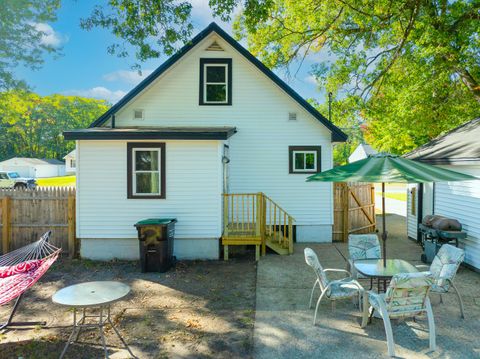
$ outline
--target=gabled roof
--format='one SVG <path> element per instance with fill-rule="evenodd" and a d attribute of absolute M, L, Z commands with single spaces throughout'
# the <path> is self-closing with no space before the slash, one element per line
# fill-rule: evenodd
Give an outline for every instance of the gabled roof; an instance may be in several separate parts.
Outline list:
<path fill-rule="evenodd" d="M 67 159 L 65 158 L 70 157 L 75 158 L 76 156 L 76 149 L 73 150 L 68 153 L 68 154 L 63 157 L 63 159 Z"/>
<path fill-rule="evenodd" d="M 406 158 L 432 164 L 480 164 L 480 118 L 476 118 L 458 127 L 443 135 L 436 138 L 412 151 L 404 156 Z"/>
<path fill-rule="evenodd" d="M 260 61 L 217 25 L 213 22 L 203 30 L 180 50 L 161 65 L 132 90 L 128 93 L 99 118 L 88 127 L 97 127 L 102 125 L 131 100 L 179 60 L 194 47 L 213 32 L 221 37 L 275 83 L 298 103 L 308 112 L 329 129 L 332 133 L 332 141 L 338 142 L 342 142 L 347 139 L 347 135 L 322 115 L 311 105 Z"/>
<path fill-rule="evenodd" d="M 61 161 L 56 159 L 45 159 L 31 158 L 16 157 L 0 162 L 1 163 L 14 162 L 14 163 L 18 162 L 30 165 L 44 165 L 48 164 L 53 165 L 63 165 L 65 164 Z"/>

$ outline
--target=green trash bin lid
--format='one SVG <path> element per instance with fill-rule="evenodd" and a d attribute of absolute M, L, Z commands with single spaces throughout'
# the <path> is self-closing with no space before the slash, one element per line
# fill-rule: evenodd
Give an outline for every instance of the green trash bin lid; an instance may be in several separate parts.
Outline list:
<path fill-rule="evenodd" d="M 177 222 L 177 219 L 175 218 L 148 218 L 150 219 L 145 219 L 140 221 L 135 224 L 135 226 L 139 226 L 156 225 L 167 225 L 173 222 Z"/>

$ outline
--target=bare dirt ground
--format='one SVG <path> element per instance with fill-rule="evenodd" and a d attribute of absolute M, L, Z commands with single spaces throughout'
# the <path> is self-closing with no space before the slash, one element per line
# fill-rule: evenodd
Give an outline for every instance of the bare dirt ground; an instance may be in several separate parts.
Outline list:
<path fill-rule="evenodd" d="M 101 263 L 88 261 L 60 259 L 38 283 L 27 292 L 15 318 L 18 321 L 46 320 L 48 326 L 12 329 L 0 334 L 0 358 L 57 358 L 62 350 L 71 331 L 72 312 L 51 302 L 51 296 L 59 289 L 68 285 L 95 280 L 115 280 L 130 284 L 132 291 L 127 298 L 112 307 L 112 313 L 118 328 L 134 353 L 140 358 L 251 358 L 255 304 L 256 265 L 250 252 L 227 262 L 210 261 L 178 262 L 176 268 L 166 273 L 140 273 L 138 263 L 130 262 Z M 65 358 L 97 358 L 103 355 L 97 330 L 92 329 L 81 333 L 78 344 L 72 345 Z M 111 328 L 107 328 L 106 338 L 111 358 L 125 358 L 129 357 Z M 7 318 L 11 305 L 0 307 L 0 318 Z"/>

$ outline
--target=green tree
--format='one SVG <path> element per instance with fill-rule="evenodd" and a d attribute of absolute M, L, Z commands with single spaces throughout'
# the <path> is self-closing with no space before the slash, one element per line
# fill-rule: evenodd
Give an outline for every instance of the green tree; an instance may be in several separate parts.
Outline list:
<path fill-rule="evenodd" d="M 241 11 L 236 17 L 234 28 L 237 38 L 246 40 L 249 50 L 271 68 L 287 69 L 313 53 L 328 55 L 331 60 L 317 64 L 311 69 L 320 86 L 334 93 L 337 108 L 349 112 L 333 116 L 333 121 L 354 137 L 349 143 L 336 148 L 336 161 L 342 163 L 351 150 L 363 137 L 359 124 L 365 124 L 365 137 L 376 149 L 400 153 L 404 153 L 457 125 L 469 120 L 480 112 L 480 0 L 294 0 L 208 0 L 213 14 L 226 21 L 230 20 L 240 7 Z M 139 61 L 170 52 L 191 37 L 191 6 L 185 2 L 142 0 L 110 0 L 105 7 L 98 7 L 82 25 L 88 29 L 99 26 L 110 29 L 120 39 L 134 46 Z M 112 45 L 110 51 L 125 57 L 128 53 L 126 48 Z"/>
<path fill-rule="evenodd" d="M 81 27 L 87 30 L 97 27 L 109 29 L 121 41 L 108 46 L 108 53 L 123 57 L 129 56 L 127 44 L 133 46 L 137 60 L 141 62 L 151 58 L 157 58 L 163 54 L 171 55 L 180 44 L 189 40 L 193 30 L 193 26 L 190 21 L 191 10 L 192 6 L 188 1 L 164 0 L 108 0 L 106 4 L 96 6 L 89 17 L 81 20 Z M 134 67 L 140 69 L 138 62 Z"/>
<path fill-rule="evenodd" d="M 58 53 L 59 49 L 50 44 L 43 42 L 42 38 L 45 34 L 39 25 L 56 20 L 56 11 L 60 5 L 60 0 L 44 0 L 40 1 L 30 0 L 2 0 L 0 7 L 0 91 L 17 87 L 26 87 L 26 83 L 14 76 L 14 70 L 19 66 L 24 66 L 33 69 L 38 69 L 44 62 L 43 55 L 46 53 Z"/>
<path fill-rule="evenodd" d="M 0 160 L 16 156 L 60 159 L 76 145 L 70 141 L 64 141 L 62 133 L 64 129 L 73 129 L 86 127 L 108 109 L 108 105 L 104 101 L 73 96 L 53 95 L 44 97 L 24 90 L 17 90 L 0 93 L 0 132 L 1 136 L 0 145 Z"/>

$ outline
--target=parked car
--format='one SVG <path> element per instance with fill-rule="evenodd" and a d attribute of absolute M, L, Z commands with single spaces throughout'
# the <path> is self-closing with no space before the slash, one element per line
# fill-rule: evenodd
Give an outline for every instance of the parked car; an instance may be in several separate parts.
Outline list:
<path fill-rule="evenodd" d="M 0 171 L 0 188 L 26 189 L 35 189 L 37 185 L 36 180 L 32 178 L 21 177 L 17 172 Z"/>

